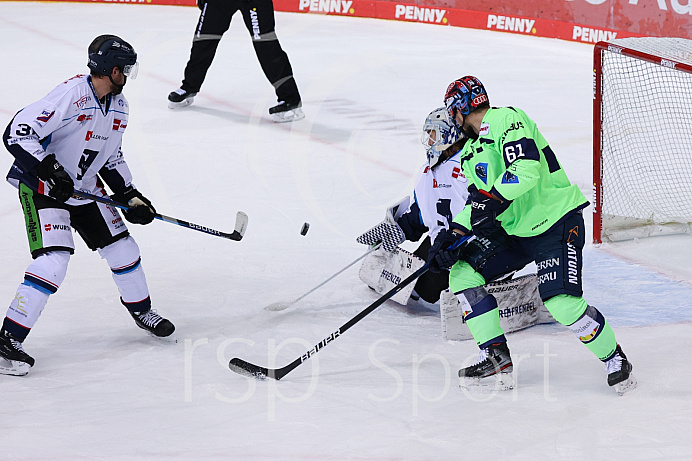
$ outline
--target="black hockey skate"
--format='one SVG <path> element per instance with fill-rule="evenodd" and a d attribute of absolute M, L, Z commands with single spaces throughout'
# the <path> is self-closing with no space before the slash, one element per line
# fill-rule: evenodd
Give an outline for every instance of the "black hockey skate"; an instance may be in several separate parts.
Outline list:
<path fill-rule="evenodd" d="M 162 317 L 154 310 L 152 309 L 145 312 L 130 312 L 137 325 L 141 328 L 158 337 L 169 337 L 175 330 L 174 324 L 168 320 Z"/>
<path fill-rule="evenodd" d="M 506 342 L 490 344 L 487 348 L 481 349 L 478 360 L 475 364 L 459 370 L 460 387 L 468 390 L 472 389 L 491 390 L 510 390 L 514 388 L 514 380 L 512 375 L 513 369 L 513 365 L 509 349 Z"/>
<path fill-rule="evenodd" d="M 191 104 L 194 100 L 194 96 L 196 96 L 197 92 L 189 92 L 181 88 L 180 88 L 168 94 L 169 105 L 167 106 L 171 109 L 175 109 L 185 107 Z"/>
<path fill-rule="evenodd" d="M 632 364 L 628 361 L 619 344 L 618 344 L 614 355 L 612 358 L 605 362 L 606 370 L 608 374 L 608 385 L 614 388 L 619 395 L 622 395 L 636 387 L 637 383 L 636 379 L 632 373 Z"/>
<path fill-rule="evenodd" d="M 278 123 L 294 121 L 303 119 L 305 116 L 301 108 L 302 106 L 302 102 L 294 103 L 288 103 L 284 101 L 280 101 L 279 104 L 269 109 L 269 113 L 272 120 L 273 121 Z"/>
<path fill-rule="evenodd" d="M 5 374 L 19 376 L 26 375 L 34 364 L 35 360 L 24 351 L 22 343 L 4 330 L 0 331 L 0 373 Z"/>

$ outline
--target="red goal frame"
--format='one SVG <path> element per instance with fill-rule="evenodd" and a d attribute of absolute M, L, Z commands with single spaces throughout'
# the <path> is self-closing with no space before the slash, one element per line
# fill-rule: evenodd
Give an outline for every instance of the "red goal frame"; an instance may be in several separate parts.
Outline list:
<path fill-rule="evenodd" d="M 687 64 L 667 57 L 665 58 L 608 42 L 602 41 L 596 44 L 594 48 L 593 73 L 593 190 L 594 195 L 593 214 L 593 243 L 602 244 L 602 226 L 603 222 L 602 213 L 602 122 L 601 116 L 602 90 L 602 55 L 609 52 L 616 53 L 662 66 L 692 74 L 692 65 Z"/>

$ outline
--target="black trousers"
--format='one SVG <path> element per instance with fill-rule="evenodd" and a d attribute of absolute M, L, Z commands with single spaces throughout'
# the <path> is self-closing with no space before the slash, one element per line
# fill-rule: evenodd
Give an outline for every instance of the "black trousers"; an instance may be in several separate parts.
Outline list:
<path fill-rule="evenodd" d="M 418 278 L 414 287 L 417 294 L 426 302 L 433 304 L 439 301 L 441 292 L 449 287 L 449 271 L 442 271 L 439 273 L 433 273 L 429 271 Z M 413 253 L 424 260 L 427 260 L 431 244 L 430 237 L 426 237 L 419 246 Z"/>
<path fill-rule="evenodd" d="M 296 104 L 302 101 L 293 77 L 292 68 L 287 55 L 281 47 L 275 32 L 275 20 L 272 0 L 207 0 L 202 9 L 195 32 L 189 61 L 186 66 L 181 88 L 189 92 L 199 92 L 223 34 L 229 29 L 232 16 L 240 9 L 245 25 L 250 34 L 255 52 L 262 69 L 269 82 L 274 86 L 278 101 L 284 101 L 291 104 Z"/>

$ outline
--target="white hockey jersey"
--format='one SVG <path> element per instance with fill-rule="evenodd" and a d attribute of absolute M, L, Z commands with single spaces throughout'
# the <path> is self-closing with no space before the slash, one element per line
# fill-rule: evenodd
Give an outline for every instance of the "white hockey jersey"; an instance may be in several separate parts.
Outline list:
<path fill-rule="evenodd" d="M 422 222 L 428 229 L 428 234 L 433 242 L 440 231 L 449 227 L 453 219 L 465 206 L 468 196 L 468 181 L 461 171 L 460 158 L 460 151 L 433 169 L 426 163 L 420 172 L 414 190 L 414 199 L 417 203 L 420 210 Z"/>
<path fill-rule="evenodd" d="M 120 192 L 131 184 L 132 178 L 121 152 L 122 136 L 128 123 L 129 105 L 124 95 L 107 95 L 103 102 L 99 101 L 89 75 L 77 75 L 60 84 L 42 99 L 26 107 L 16 114 L 4 134 L 5 145 L 16 159 L 6 179 L 16 187 L 20 181 L 41 194 L 48 194 L 48 186 L 36 177 L 35 168 L 47 155 L 54 154 L 75 183 L 75 189 L 102 196 L 102 190 L 97 174 L 108 184 L 113 192 Z M 71 197 L 66 203 L 73 206 L 91 202 Z"/>

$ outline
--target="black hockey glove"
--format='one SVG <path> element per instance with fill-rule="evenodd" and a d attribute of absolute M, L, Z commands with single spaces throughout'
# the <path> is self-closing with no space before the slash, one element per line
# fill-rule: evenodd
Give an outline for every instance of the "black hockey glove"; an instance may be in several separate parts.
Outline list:
<path fill-rule="evenodd" d="M 123 210 L 123 214 L 128 221 L 135 224 L 149 224 L 154 220 L 156 211 L 149 200 L 133 187 L 131 185 L 122 192 L 113 195 L 113 199 L 117 202 L 125 204 L 131 208 L 128 210 Z"/>
<path fill-rule="evenodd" d="M 428 253 L 427 263 L 429 264 L 429 271 L 433 273 L 439 273 L 443 271 L 448 271 L 461 257 L 464 247 L 464 243 L 469 237 L 454 231 L 454 229 L 459 229 L 465 232 L 469 232 L 464 228 L 454 223 L 450 228 L 440 232 L 436 238 Z"/>
<path fill-rule="evenodd" d="M 472 232 L 478 236 L 486 236 L 501 228 L 501 224 L 496 217 L 506 210 L 512 202 L 509 199 L 502 202 L 492 197 L 491 194 L 485 191 L 480 191 L 472 185 L 468 188 L 470 193 L 469 197 L 471 209 L 471 222 Z"/>
<path fill-rule="evenodd" d="M 56 159 L 55 154 L 49 154 L 36 167 L 37 176 L 48 184 L 49 188 L 48 195 L 58 201 L 63 202 L 67 201 L 74 193 L 74 182 L 62 166 Z"/>
<path fill-rule="evenodd" d="M 466 261 L 475 271 L 480 272 L 484 269 L 486 262 L 500 252 L 508 248 L 509 242 L 509 237 L 503 228 L 499 228 L 485 236 L 481 237 L 477 236 L 473 239 L 469 239 L 465 245 L 460 259 Z"/>

